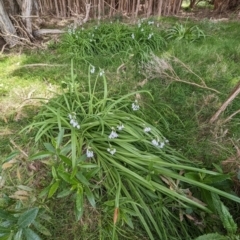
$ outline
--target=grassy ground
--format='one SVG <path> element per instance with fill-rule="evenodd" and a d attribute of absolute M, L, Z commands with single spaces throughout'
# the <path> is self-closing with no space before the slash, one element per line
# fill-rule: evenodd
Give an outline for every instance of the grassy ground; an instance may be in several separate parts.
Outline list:
<path fill-rule="evenodd" d="M 232 189 L 239 194 L 239 152 L 240 145 L 239 114 L 235 115 L 229 122 L 224 122 L 230 115 L 239 110 L 240 98 L 236 97 L 214 124 L 209 124 L 210 119 L 233 90 L 240 78 L 239 62 L 240 58 L 239 31 L 240 23 L 236 21 L 215 23 L 207 20 L 196 21 L 184 20 L 180 21 L 176 18 L 163 18 L 157 21 L 160 25 L 159 32 L 169 28 L 177 22 L 186 27 L 191 26 L 198 26 L 206 35 L 205 39 L 194 42 L 189 42 L 183 39 L 170 41 L 161 51 L 157 50 L 155 54 L 173 67 L 175 74 L 167 78 L 161 71 L 161 66 L 158 66 L 158 71 L 153 74 L 153 70 L 146 72 L 147 65 L 135 65 L 131 54 L 111 54 L 106 57 L 96 56 L 90 63 L 97 67 L 103 68 L 107 78 L 111 95 L 126 94 L 138 89 L 149 90 L 154 97 L 154 101 L 146 100 L 151 107 L 162 113 L 167 121 L 167 129 L 165 135 L 169 140 L 172 147 L 183 154 L 187 158 L 208 169 L 223 168 L 223 171 L 231 172 L 235 183 Z M 52 45 L 50 50 L 42 51 L 24 51 L 24 53 L 12 53 L 0 55 L 0 144 L 1 162 L 14 150 L 20 151 L 20 156 L 17 161 L 3 169 L 11 176 L 17 173 L 17 179 L 8 181 L 10 192 L 15 191 L 15 187 L 20 184 L 38 188 L 47 181 L 41 178 L 34 167 L 27 160 L 28 156 L 37 151 L 38 146 L 32 146 L 33 137 L 17 133 L 30 122 L 40 109 L 39 99 L 45 100 L 52 97 L 64 83 L 70 74 L 70 63 L 67 51 L 58 52 L 58 46 Z M 49 227 L 52 231 L 52 236 L 45 239 L 99 239 L 99 231 L 93 232 L 101 227 L 94 220 L 95 216 L 102 213 L 89 211 L 90 218 L 76 223 L 73 219 L 71 204 L 55 199 L 48 204 L 49 211 L 53 214 L 53 220 Z M 85 85 L 87 64 L 80 61 L 75 61 L 75 68 L 81 84 Z M 161 119 L 148 108 L 146 112 L 146 118 L 157 126 L 162 127 Z M 143 239 L 141 231 L 137 234 L 130 230 L 128 239 Z M 235 204 L 229 204 L 230 210 L 236 220 L 239 210 Z M 32 179 L 36 174 L 38 183 L 25 178 L 27 173 Z M 203 86 L 203 81 L 210 90 Z M 190 83 L 199 84 L 197 86 Z"/>

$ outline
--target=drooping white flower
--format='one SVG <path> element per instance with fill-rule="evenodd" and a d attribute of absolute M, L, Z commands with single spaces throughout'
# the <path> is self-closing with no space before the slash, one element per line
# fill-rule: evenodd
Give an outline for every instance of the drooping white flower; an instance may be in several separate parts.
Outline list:
<path fill-rule="evenodd" d="M 149 127 L 145 127 L 144 130 L 145 133 L 147 133 L 151 131 L 151 128 Z"/>
<path fill-rule="evenodd" d="M 76 114 L 74 113 L 72 114 L 68 114 L 68 116 L 70 120 L 70 124 L 75 128 L 80 129 L 80 126 L 76 118 Z"/>
<path fill-rule="evenodd" d="M 108 148 L 107 151 L 112 155 L 114 155 L 116 153 L 116 149 L 114 148 Z"/>
<path fill-rule="evenodd" d="M 165 142 L 161 142 L 157 139 L 153 139 L 152 142 L 153 145 L 157 147 L 162 148 L 165 146 Z"/>
<path fill-rule="evenodd" d="M 155 139 L 154 140 L 153 138 L 152 143 L 154 146 L 159 146 L 159 141 Z"/>
<path fill-rule="evenodd" d="M 95 71 L 95 67 L 93 66 L 91 66 L 90 72 L 92 75 Z"/>
<path fill-rule="evenodd" d="M 133 40 L 135 37 L 134 33 L 133 32 L 131 36 Z"/>
<path fill-rule="evenodd" d="M 138 22 L 138 28 L 142 27 L 141 26 L 141 22 Z"/>
<path fill-rule="evenodd" d="M 148 25 L 153 25 L 154 23 L 154 21 L 148 21 Z"/>
<path fill-rule="evenodd" d="M 123 128 L 124 130 L 124 125 L 122 123 L 119 125 L 117 125 L 117 128 L 120 132 Z"/>
<path fill-rule="evenodd" d="M 101 69 L 99 73 L 100 76 L 103 76 L 105 72 L 103 72 L 105 71 Z"/>
<path fill-rule="evenodd" d="M 151 39 L 153 35 L 153 33 L 150 33 L 148 37 L 148 39 Z"/>
<path fill-rule="evenodd" d="M 162 141 L 159 146 L 159 148 L 163 148 L 165 145 L 164 141 L 163 143 Z"/>
<path fill-rule="evenodd" d="M 88 158 L 92 158 L 94 155 L 93 151 L 89 149 L 87 149 L 86 154 Z"/>
<path fill-rule="evenodd" d="M 113 139 L 118 137 L 118 135 L 115 130 L 112 130 L 112 131 L 109 136 L 109 139 Z"/>
<path fill-rule="evenodd" d="M 138 102 L 136 99 L 134 103 L 132 103 L 132 109 L 135 111 L 139 110 L 140 106 L 139 107 Z"/>

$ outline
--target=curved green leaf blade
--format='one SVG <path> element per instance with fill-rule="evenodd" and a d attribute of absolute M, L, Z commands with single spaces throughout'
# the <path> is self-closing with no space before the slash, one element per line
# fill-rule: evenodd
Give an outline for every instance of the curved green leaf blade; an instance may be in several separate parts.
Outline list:
<path fill-rule="evenodd" d="M 24 236 L 26 237 L 26 240 L 42 240 L 34 231 L 28 228 L 24 228 L 26 229 L 23 229 Z"/>
<path fill-rule="evenodd" d="M 34 221 L 37 216 L 39 209 L 37 208 L 33 208 L 29 210 L 20 215 L 20 216 L 17 223 L 19 227 L 24 228 L 28 226 Z"/>

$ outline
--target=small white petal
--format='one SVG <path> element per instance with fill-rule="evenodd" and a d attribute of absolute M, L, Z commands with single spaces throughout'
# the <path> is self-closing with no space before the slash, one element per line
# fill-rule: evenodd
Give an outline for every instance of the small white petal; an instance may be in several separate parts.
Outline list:
<path fill-rule="evenodd" d="M 159 147 L 162 148 L 164 147 L 165 143 L 163 142 L 161 142 Z"/>
<path fill-rule="evenodd" d="M 90 158 L 94 156 L 93 151 L 92 151 L 88 149 L 87 148 L 86 154 L 88 158 Z"/>
<path fill-rule="evenodd" d="M 122 124 L 120 125 L 117 126 L 117 127 L 120 132 L 123 128 L 124 130 L 124 125 Z"/>
<path fill-rule="evenodd" d="M 118 137 L 118 134 L 114 131 L 112 131 L 109 136 L 109 139 L 113 139 Z"/>
<path fill-rule="evenodd" d="M 144 133 L 145 131 L 146 133 L 151 131 L 151 128 L 149 127 L 145 127 L 144 129 Z"/>
<path fill-rule="evenodd" d="M 152 143 L 154 146 L 159 146 L 159 140 L 158 142 L 155 138 L 154 140 L 153 138 Z"/>

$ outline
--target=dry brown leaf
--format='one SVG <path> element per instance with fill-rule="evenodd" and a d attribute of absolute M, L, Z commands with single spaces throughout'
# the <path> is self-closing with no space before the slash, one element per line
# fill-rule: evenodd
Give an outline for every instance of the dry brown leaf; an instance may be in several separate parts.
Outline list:
<path fill-rule="evenodd" d="M 8 197 L 19 200 L 28 200 L 28 197 L 24 196 L 16 195 L 12 195 Z"/>
<path fill-rule="evenodd" d="M 119 208 L 115 208 L 114 213 L 113 222 L 115 226 L 116 223 L 118 218 L 119 212 Z"/>
<path fill-rule="evenodd" d="M 4 170 L 10 168 L 17 162 L 19 161 L 13 159 L 9 161 L 4 163 L 2 166 L 3 171 Z"/>
<path fill-rule="evenodd" d="M 26 191 L 22 190 L 19 190 L 15 192 L 14 195 L 23 196 L 27 196 L 30 194 Z"/>

